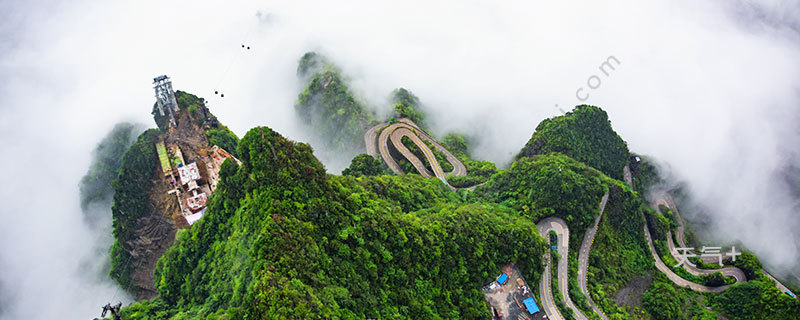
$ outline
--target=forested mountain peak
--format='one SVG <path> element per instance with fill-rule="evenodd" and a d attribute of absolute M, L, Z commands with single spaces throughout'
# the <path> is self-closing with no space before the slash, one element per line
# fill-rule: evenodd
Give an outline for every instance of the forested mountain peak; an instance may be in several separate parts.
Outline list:
<path fill-rule="evenodd" d="M 562 153 L 593 167 L 616 179 L 622 179 L 623 173 L 623 168 L 628 162 L 629 151 L 625 142 L 612 128 L 606 112 L 599 107 L 587 105 L 579 105 L 573 110 L 563 115 L 541 121 L 530 139 L 520 152 L 517 157 L 528 157 L 533 155 L 554 152 Z"/>

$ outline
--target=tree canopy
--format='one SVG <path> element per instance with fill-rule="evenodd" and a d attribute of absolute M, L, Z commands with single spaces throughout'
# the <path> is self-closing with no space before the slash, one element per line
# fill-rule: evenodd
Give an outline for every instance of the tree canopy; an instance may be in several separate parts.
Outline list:
<path fill-rule="evenodd" d="M 628 162 L 629 151 L 625 142 L 612 128 L 606 112 L 598 107 L 586 105 L 580 105 L 565 115 L 543 120 L 538 126 L 530 139 L 517 157 L 528 157 L 534 155 L 555 152 L 562 153 L 599 170 L 612 178 L 623 179 L 623 168 Z"/>
<path fill-rule="evenodd" d="M 189 315 L 205 317 L 215 313 L 232 314 L 253 318 L 340 318 L 345 319 L 390 318 L 438 319 L 449 318 L 485 318 L 489 316 L 479 287 L 494 278 L 503 265 L 514 262 L 532 282 L 539 278 L 546 243 L 538 234 L 535 223 L 504 206 L 488 203 L 468 203 L 434 179 L 425 179 L 417 175 L 364 177 L 357 180 L 351 177 L 327 175 L 307 145 L 289 141 L 267 127 L 249 130 L 238 146 L 242 167 L 226 160 L 220 173 L 220 183 L 203 218 L 190 229 L 179 233 L 178 240 L 159 261 L 156 271 L 157 288 L 161 298 L 125 308 L 128 318 L 176 318 Z"/>
<path fill-rule="evenodd" d="M 385 166 L 381 160 L 367 154 L 360 154 L 353 158 L 350 166 L 342 171 L 342 175 L 358 177 L 363 175 L 366 176 L 374 176 L 384 174 L 386 173 Z"/>

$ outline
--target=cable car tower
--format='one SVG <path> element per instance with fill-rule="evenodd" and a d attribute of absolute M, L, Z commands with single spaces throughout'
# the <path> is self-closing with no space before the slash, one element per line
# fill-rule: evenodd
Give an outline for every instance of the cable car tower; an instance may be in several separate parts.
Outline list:
<path fill-rule="evenodd" d="M 164 74 L 153 79 L 153 82 L 155 93 L 157 100 L 157 107 L 159 112 L 162 117 L 168 113 L 170 118 L 170 124 L 173 126 L 177 126 L 175 114 L 179 114 L 180 111 L 175 97 L 170 78 Z"/>

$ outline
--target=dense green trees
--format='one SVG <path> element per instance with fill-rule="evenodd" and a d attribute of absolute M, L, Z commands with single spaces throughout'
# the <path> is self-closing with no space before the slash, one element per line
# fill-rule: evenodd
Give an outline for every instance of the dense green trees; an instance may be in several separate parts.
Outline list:
<path fill-rule="evenodd" d="M 87 173 L 81 180 L 80 185 L 80 200 L 83 211 L 86 212 L 88 205 L 93 202 L 102 201 L 110 198 L 113 193 L 111 182 L 117 177 L 118 171 L 122 163 L 122 157 L 124 153 L 134 140 L 137 133 L 138 126 L 130 123 L 123 122 L 116 125 L 101 141 L 95 148 L 92 154 L 93 158 Z"/>
<path fill-rule="evenodd" d="M 437 149 L 432 143 L 428 141 L 424 141 L 427 147 L 431 150 L 435 157 L 437 162 L 439 163 L 442 168 L 444 172 L 450 172 L 454 170 L 453 166 L 447 159 L 444 153 Z"/>
<path fill-rule="evenodd" d="M 131 289 L 131 273 L 136 262 L 129 254 L 130 248 L 130 240 L 133 239 L 137 219 L 149 213 L 153 210 L 148 197 L 150 191 L 153 186 L 152 174 L 158 171 L 159 162 L 154 145 L 158 141 L 159 131 L 155 129 L 149 129 L 140 135 L 137 139 L 123 155 L 118 177 L 112 182 L 115 192 L 113 197 L 114 203 L 112 207 L 113 223 L 113 229 L 115 240 L 111 250 L 111 277 L 117 281 L 123 288 Z"/>
<path fill-rule="evenodd" d="M 599 170 L 612 178 L 623 179 L 623 168 L 628 162 L 629 151 L 625 142 L 613 131 L 606 112 L 597 107 L 586 105 L 581 105 L 565 115 L 543 120 L 537 127 L 531 138 L 517 157 L 528 157 L 533 155 L 554 152 L 560 152 Z"/>
<path fill-rule="evenodd" d="M 372 176 L 384 174 L 386 173 L 385 166 L 381 160 L 367 154 L 360 154 L 353 158 L 350 166 L 342 171 L 342 175 L 358 177 L 363 175 L 366 176 Z"/>
<path fill-rule="evenodd" d="M 650 288 L 643 294 L 642 299 L 643 307 L 655 318 L 661 320 L 667 320 L 680 319 L 681 318 L 683 303 L 684 305 L 683 297 L 679 296 L 674 287 L 669 283 L 657 281 L 652 283 Z"/>
<path fill-rule="evenodd" d="M 642 194 L 645 193 L 658 184 L 663 182 L 652 159 L 648 157 L 639 155 L 634 155 L 634 157 L 638 156 L 640 161 L 638 162 L 634 160 L 630 162 L 630 168 L 633 178 L 633 186 L 634 190 Z"/>
<path fill-rule="evenodd" d="M 475 194 L 486 201 L 496 202 L 515 209 L 535 221 L 548 216 L 557 216 L 562 218 L 568 223 L 570 230 L 570 248 L 577 248 L 587 227 L 593 224 L 594 218 L 599 212 L 599 205 L 606 188 L 603 184 L 612 181 L 599 172 L 562 154 L 552 153 L 545 155 L 539 155 L 528 158 L 521 158 L 513 164 L 511 168 L 493 175 L 487 183 L 476 188 Z"/>
<path fill-rule="evenodd" d="M 193 109 L 195 113 L 199 109 L 204 108 L 205 104 L 203 99 L 193 94 L 178 90 L 175 93 L 176 100 L 181 111 Z"/>
<path fill-rule="evenodd" d="M 755 255 L 748 251 L 744 251 L 741 255 L 737 257 L 736 261 L 728 260 L 725 261 L 725 264 L 734 266 L 742 270 L 745 274 L 747 280 L 753 280 L 758 278 L 762 276 L 762 265 Z"/>
<path fill-rule="evenodd" d="M 403 136 L 401 139 L 402 144 L 413 154 L 420 160 L 429 173 L 433 173 L 432 167 L 430 163 L 422 151 L 417 145 L 413 143 L 409 137 Z M 410 161 L 403 156 L 398 152 L 399 157 L 397 157 L 398 163 L 403 171 L 407 173 L 418 173 L 417 170 Z"/>
<path fill-rule="evenodd" d="M 445 147 L 463 163 L 467 171 L 467 176 L 463 177 L 458 177 L 448 178 L 448 182 L 455 187 L 468 187 L 477 185 L 486 182 L 491 175 L 497 172 L 497 168 L 495 164 L 489 161 L 480 161 L 472 159 L 469 153 L 469 141 L 467 137 L 457 134 L 452 133 L 445 135 L 443 141 L 443 146 Z"/>
<path fill-rule="evenodd" d="M 647 208 L 644 213 L 651 235 L 654 240 L 667 241 L 667 233 L 671 231 L 673 228 L 670 222 L 670 220 L 663 215 L 659 214 L 653 209 Z"/>
<path fill-rule="evenodd" d="M 178 241 L 159 261 L 156 271 L 157 287 L 162 298 L 125 308 L 127 319 L 154 318 L 242 315 L 251 318 L 336 318 L 347 319 L 386 318 L 439 319 L 489 317 L 479 287 L 494 278 L 500 266 L 514 262 L 531 282 L 540 280 L 545 241 L 538 234 L 534 222 L 501 205 L 486 203 L 464 203 L 459 196 L 434 179 L 424 179 L 416 175 L 364 177 L 357 180 L 349 176 L 328 176 L 307 145 L 287 140 L 268 128 L 253 128 L 240 142 L 237 150 L 244 165 L 239 167 L 227 160 L 223 166 L 220 185 L 211 200 L 205 216 L 190 229 L 179 233 Z"/>
<path fill-rule="evenodd" d="M 462 135 L 451 133 L 444 136 L 443 145 L 452 153 L 457 156 L 464 156 L 468 155 L 468 145 L 467 138 Z"/>
<path fill-rule="evenodd" d="M 722 293 L 711 298 L 714 307 L 722 312 L 729 318 L 734 320 L 743 319 L 766 319 L 783 320 L 800 319 L 800 301 L 792 298 L 780 292 L 775 286 L 774 282 L 765 278 L 739 283 L 732 286 L 727 290 Z"/>
<path fill-rule="evenodd" d="M 531 285 L 540 282 L 547 241 L 538 235 L 535 223 L 548 216 L 559 216 L 569 223 L 570 235 L 570 293 L 574 301 L 585 308 L 585 297 L 577 290 L 577 252 L 586 229 L 593 224 L 603 193 L 609 192 L 609 200 L 590 254 L 589 287 L 593 300 L 613 319 L 649 317 L 643 310 L 657 319 L 713 319 L 716 313 L 703 307 L 712 305 L 734 319 L 797 319 L 798 303 L 785 297 L 760 276 L 761 265 L 753 254 L 743 255 L 736 263 L 755 283 L 738 284 L 719 296 L 699 294 L 675 286 L 655 269 L 642 233 L 646 221 L 662 253 L 667 232 L 676 225 L 669 211 L 662 216 L 646 208 L 640 195 L 659 180 L 656 169 L 648 161 L 632 165 L 635 192 L 618 180 L 628 159 L 627 146 L 611 128 L 606 113 L 597 107 L 580 106 L 565 116 L 543 121 L 510 169 L 499 171 L 493 163 L 469 158 L 469 138 L 454 134 L 445 136 L 443 144 L 466 164 L 468 177 L 447 177 L 452 186 L 464 187 L 486 182 L 472 191 L 453 192 L 436 179 L 425 179 L 418 175 L 390 176 L 382 162 L 366 154 L 357 155 L 341 176 L 328 175 L 309 145 L 290 141 L 265 126 L 251 129 L 240 141 L 226 128 L 215 124 L 205 127 L 208 140 L 236 155 L 244 164 L 225 161 L 219 175 L 220 181 L 203 218 L 187 230 L 179 231 L 176 242 L 159 260 L 155 271 L 156 287 L 161 297 L 124 308 L 123 319 L 422 319 L 489 318 L 479 287 L 492 279 L 505 263 L 515 263 Z M 375 122 L 350 92 L 336 68 L 313 52 L 302 57 L 297 72 L 308 83 L 295 108 L 306 122 L 315 126 L 330 145 L 345 148 L 360 146 L 364 127 Z M 152 144 L 158 139 L 158 130 L 148 130 L 123 155 L 114 196 L 114 232 L 117 240 L 112 249 L 112 276 L 125 286 L 130 284 L 129 244 L 137 219 L 151 210 L 147 197 L 153 182 L 149 173 L 157 171 L 158 161 Z M 418 98 L 403 88 L 392 93 L 396 112 L 422 125 L 424 121 Z M 635 280 L 654 279 L 642 298 L 642 308 L 616 305 L 615 295 Z M 198 115 L 206 110 L 200 97 L 176 92 L 182 108 Z M 696 281 L 726 281 L 717 274 Z M 409 147 L 427 162 L 415 145 Z M 440 152 L 436 156 L 443 165 L 447 164 Z"/>
<path fill-rule="evenodd" d="M 427 170 L 431 173 L 433 173 L 432 165 L 421 148 L 417 145 L 407 136 L 403 136 L 401 139 L 402 144 L 421 161 Z M 433 146 L 433 144 L 425 140 L 424 142 L 426 146 L 432 153 L 444 172 L 450 172 L 454 169 L 453 165 L 448 162 L 444 154 Z M 416 173 L 417 171 L 409 161 L 400 155 L 398 158 L 398 165 L 400 165 L 404 172 L 411 173 Z"/>
<path fill-rule="evenodd" d="M 595 303 L 610 317 L 628 317 L 631 310 L 617 307 L 614 301 L 614 294 L 635 278 L 653 272 L 653 261 L 646 244 L 643 232 L 644 224 L 642 217 L 642 202 L 630 188 L 615 179 L 609 186 L 609 196 L 603 217 L 598 228 L 589 258 L 588 283 L 589 291 Z"/>
<path fill-rule="evenodd" d="M 394 117 L 403 118 L 408 118 L 418 125 L 420 128 L 427 129 L 424 114 L 421 109 L 421 106 L 418 97 L 406 89 L 402 88 L 393 90 L 391 100 L 394 105 Z"/>
<path fill-rule="evenodd" d="M 178 90 L 175 92 L 175 96 L 179 109 L 179 113 L 175 115 L 177 121 L 184 112 L 188 111 L 198 126 L 202 126 L 208 120 L 212 125 L 216 125 L 217 120 L 213 114 L 207 108 L 203 99 L 193 94 Z M 167 114 L 161 116 L 157 108 L 157 104 L 153 105 L 152 114 L 159 129 L 166 131 L 169 124 L 169 115 Z"/>
<path fill-rule="evenodd" d="M 306 52 L 300 59 L 298 63 L 297 73 L 300 77 L 304 78 L 308 78 L 312 76 L 324 68 L 329 67 L 330 63 L 321 55 L 315 52 Z"/>
<path fill-rule="evenodd" d="M 302 79 L 308 80 L 308 84 L 299 97 L 295 107 L 298 116 L 328 147 L 347 153 L 354 152 L 363 148 L 363 128 L 373 122 L 374 116 L 352 95 L 339 71 L 332 65 L 316 54 L 308 53 L 299 61 L 298 72 Z"/>
<path fill-rule="evenodd" d="M 446 178 L 450 185 L 456 188 L 465 188 L 474 186 L 484 182 L 488 179 L 487 178 L 480 176 L 466 175 L 468 176 L 457 176 L 450 174 Z"/>
<path fill-rule="evenodd" d="M 221 126 L 217 129 L 211 129 L 204 131 L 207 137 L 210 145 L 217 145 L 237 157 L 236 148 L 239 138 L 231 131 L 227 127 Z"/>
<path fill-rule="evenodd" d="M 642 304 L 646 311 L 656 320 L 713 320 L 717 319 L 716 313 L 703 307 L 708 304 L 706 296 L 686 288 L 678 287 L 671 282 L 662 273 L 657 273 L 649 286 L 642 296 Z"/>

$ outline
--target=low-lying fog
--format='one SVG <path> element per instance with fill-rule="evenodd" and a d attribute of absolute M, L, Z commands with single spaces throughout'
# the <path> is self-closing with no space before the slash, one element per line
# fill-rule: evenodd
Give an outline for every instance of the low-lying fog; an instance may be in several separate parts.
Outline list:
<path fill-rule="evenodd" d="M 385 113 L 388 93 L 399 86 L 410 89 L 429 107 L 428 114 L 437 135 L 455 130 L 476 137 L 475 156 L 505 164 L 520 150 L 539 121 L 584 102 L 607 109 L 613 126 L 633 151 L 659 158 L 676 178 L 686 181 L 713 220 L 711 232 L 721 242 L 740 240 L 774 270 L 798 270 L 800 220 L 795 212 L 798 196 L 783 178 L 798 165 L 798 108 L 800 104 L 800 5 L 793 1 L 665 1 L 658 5 L 632 1 L 549 3 L 545 6 L 526 3 L 435 3 L 412 0 L 385 6 L 369 1 L 343 3 L 294 1 L 232 4 L 224 1 L 141 1 L 115 4 L 93 1 L 0 2 L 0 138 L 2 178 L 0 189 L 0 318 L 83 319 L 99 316 L 102 304 L 127 300 L 103 272 L 110 236 L 84 222 L 78 199 L 78 181 L 85 174 L 95 145 L 119 120 L 153 124 L 150 113 L 153 102 L 152 77 L 167 73 L 176 87 L 208 99 L 213 112 L 240 137 L 252 126 L 268 125 L 290 138 L 305 141 L 310 137 L 297 124 L 292 106 L 301 87 L 295 76 L 296 62 L 305 51 L 317 50 L 341 66 L 350 79 L 352 89 L 371 107 Z M 339 172 L 348 159 L 324 159 L 330 172 Z M 602 71 L 598 67 L 613 56 L 619 63 Z M 224 99 L 212 93 L 215 89 L 225 93 Z"/>

